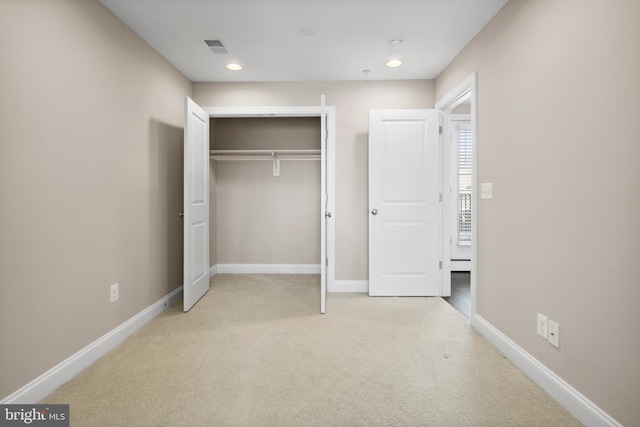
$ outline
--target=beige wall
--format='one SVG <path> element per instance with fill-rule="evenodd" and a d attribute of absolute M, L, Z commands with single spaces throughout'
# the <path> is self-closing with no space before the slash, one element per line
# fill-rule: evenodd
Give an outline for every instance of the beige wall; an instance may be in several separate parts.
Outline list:
<path fill-rule="evenodd" d="M 96 1 L 48 0 L 2 0 L 0 8 L 0 400 L 175 289 L 182 283 L 182 225 L 178 214 L 182 205 L 182 137 L 184 97 L 190 95 L 192 84 Z M 120 301 L 109 304 L 109 285 L 120 282 Z"/>
<path fill-rule="evenodd" d="M 321 82 L 307 83 L 193 83 L 194 100 L 202 106 L 299 106 L 320 105 L 320 94 L 325 94 L 327 105 L 336 106 L 336 280 L 366 280 L 368 276 L 368 255 L 367 158 L 368 110 L 375 109 L 416 108 L 434 108 L 434 82 L 429 80 L 410 81 Z"/>
<path fill-rule="evenodd" d="M 600 0 L 520 1 L 511 0 L 435 81 L 438 100 L 473 71 L 478 71 L 478 173 L 480 182 L 493 182 L 494 199 L 478 201 L 478 313 L 625 426 L 640 425 L 640 284 L 637 267 L 640 256 L 640 138 L 640 3 L 635 0 L 604 1 Z M 535 334 L 537 312 L 543 313 L 560 324 L 560 349 L 556 349 Z"/>
<path fill-rule="evenodd" d="M 280 176 L 273 177 L 273 163 L 269 161 L 212 161 L 213 177 L 210 218 L 212 264 L 320 264 L 320 161 L 280 161 Z M 320 118 L 242 118 L 238 119 L 211 119 L 212 148 L 225 150 L 320 149 Z"/>

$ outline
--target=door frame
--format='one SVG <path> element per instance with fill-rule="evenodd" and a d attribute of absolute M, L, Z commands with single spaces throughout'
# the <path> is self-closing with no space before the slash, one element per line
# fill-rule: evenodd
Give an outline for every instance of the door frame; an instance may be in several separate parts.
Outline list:
<path fill-rule="evenodd" d="M 336 216 L 335 191 L 335 106 L 267 106 L 265 107 L 201 107 L 212 118 L 245 118 L 268 117 L 321 117 L 322 113 L 326 113 L 326 150 L 322 153 L 326 160 L 326 188 L 328 196 L 322 216 L 326 221 L 326 264 L 326 290 L 333 289 L 335 281 L 335 220 Z M 325 217 L 325 212 L 332 212 L 330 217 Z"/>
<path fill-rule="evenodd" d="M 472 322 L 477 312 L 477 253 L 478 243 L 477 184 L 478 180 L 477 173 L 477 72 L 474 72 L 452 89 L 435 104 L 435 108 L 442 113 L 443 121 L 443 135 L 449 135 L 449 117 L 452 109 L 464 99 L 470 95 L 471 112 L 470 116 L 472 135 L 472 164 L 471 213 L 472 223 L 470 289 L 470 318 Z M 449 288 L 451 283 L 451 263 L 450 248 L 451 224 L 447 219 L 451 217 L 451 191 L 444 191 L 443 216 L 443 283 L 448 284 Z M 451 187 L 449 150 L 443 149 L 443 188 Z"/>

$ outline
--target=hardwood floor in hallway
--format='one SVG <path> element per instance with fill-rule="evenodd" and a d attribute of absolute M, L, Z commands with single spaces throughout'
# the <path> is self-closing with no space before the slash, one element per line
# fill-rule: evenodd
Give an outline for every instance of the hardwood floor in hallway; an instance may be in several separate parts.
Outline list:
<path fill-rule="evenodd" d="M 451 296 L 442 298 L 466 317 L 470 317 L 470 272 L 451 272 Z"/>

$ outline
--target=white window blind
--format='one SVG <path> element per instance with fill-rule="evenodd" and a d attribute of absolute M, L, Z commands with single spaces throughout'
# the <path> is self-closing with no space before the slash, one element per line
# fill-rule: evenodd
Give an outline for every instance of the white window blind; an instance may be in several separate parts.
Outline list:
<path fill-rule="evenodd" d="M 458 232 L 458 241 L 461 243 L 471 242 L 471 142 L 472 138 L 471 129 L 466 126 L 458 126 L 457 132 L 458 156 L 458 197 L 457 210 Z"/>

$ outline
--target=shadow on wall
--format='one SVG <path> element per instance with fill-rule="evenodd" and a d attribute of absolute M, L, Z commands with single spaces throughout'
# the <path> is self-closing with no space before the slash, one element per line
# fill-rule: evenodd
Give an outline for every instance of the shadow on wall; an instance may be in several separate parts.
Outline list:
<path fill-rule="evenodd" d="M 183 221 L 179 214 L 183 209 L 183 179 L 184 161 L 183 128 L 173 126 L 151 119 L 149 123 L 149 180 L 150 184 L 149 211 L 154 213 L 149 217 L 151 234 L 148 250 L 151 264 L 161 268 L 151 269 L 155 280 L 168 293 L 182 285 L 183 275 Z"/>
<path fill-rule="evenodd" d="M 350 267 L 341 263 L 340 259 L 352 259 L 353 265 L 358 265 L 357 270 L 364 270 L 368 276 L 369 266 L 369 158 L 369 132 L 359 132 L 354 134 L 353 139 L 337 147 L 336 164 L 336 190 L 337 204 L 347 199 L 351 205 L 350 212 L 340 211 L 340 221 L 336 216 L 336 235 L 341 236 L 353 242 L 360 242 L 358 249 L 348 253 L 343 253 L 342 245 L 336 245 L 336 271 L 337 277 L 355 275 Z M 347 169 L 339 167 L 341 163 L 346 161 L 354 166 Z"/>

